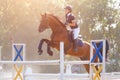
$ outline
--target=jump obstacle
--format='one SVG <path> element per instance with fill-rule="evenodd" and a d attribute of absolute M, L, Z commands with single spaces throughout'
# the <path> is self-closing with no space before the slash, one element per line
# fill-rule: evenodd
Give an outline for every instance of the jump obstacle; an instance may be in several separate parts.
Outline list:
<path fill-rule="evenodd" d="M 13 44 L 12 47 L 12 53 L 13 57 L 12 59 L 14 60 L 10 61 L 0 61 L 0 64 L 9 64 L 13 65 L 13 68 L 16 72 L 15 76 L 14 74 L 12 78 L 14 80 L 25 80 L 25 77 L 27 77 L 31 76 L 36 77 L 38 76 L 42 78 L 48 77 L 46 78 L 57 78 L 61 80 L 65 80 L 65 78 L 78 78 L 84 80 L 105 80 L 105 76 L 104 78 L 105 72 L 105 40 L 93 40 L 91 41 L 90 56 L 90 61 L 87 60 L 83 61 L 65 61 L 64 58 L 64 44 L 62 41 L 60 44 L 60 60 L 38 61 L 26 61 L 25 58 L 26 57 L 25 52 L 26 52 L 25 49 L 25 44 Z M 60 73 L 56 74 L 45 74 L 35 73 L 25 74 L 25 65 L 29 65 L 27 64 L 40 65 L 60 65 Z M 65 67 L 64 66 L 68 64 L 90 64 L 90 74 L 66 74 L 64 71 Z M 93 62 L 98 55 L 98 59 L 99 57 L 100 62 L 96 63 Z M 96 42 L 100 42 L 100 45 L 97 47 L 95 43 Z M 93 48 L 97 49 L 96 50 L 96 52 L 93 56 Z M 103 50 L 103 55 L 100 54 L 100 49 L 102 48 Z M 97 64 L 99 67 L 99 68 L 97 71 L 95 67 Z M 100 77 L 99 72 L 101 72 L 101 76 Z M 93 45 L 94 47 L 91 46 Z M 103 49 L 102 47 L 103 45 Z"/>

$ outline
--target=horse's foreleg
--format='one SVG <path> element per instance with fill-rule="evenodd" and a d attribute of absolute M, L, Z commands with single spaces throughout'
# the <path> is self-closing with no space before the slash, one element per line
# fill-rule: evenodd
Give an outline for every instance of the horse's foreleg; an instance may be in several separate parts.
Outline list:
<path fill-rule="evenodd" d="M 43 43 L 44 41 L 47 45 L 47 50 L 48 54 L 52 56 L 53 52 L 51 51 L 50 44 L 52 42 L 47 39 L 42 39 L 39 44 L 38 49 L 38 53 L 41 55 L 43 51 L 42 48 Z"/>
<path fill-rule="evenodd" d="M 46 39 L 42 39 L 42 41 L 41 39 L 38 47 L 38 52 L 40 56 L 43 52 L 42 47 L 43 43 L 45 40 Z"/>
<path fill-rule="evenodd" d="M 53 52 L 51 50 L 50 45 L 50 41 L 47 45 L 47 51 L 50 56 L 54 55 L 53 54 Z"/>

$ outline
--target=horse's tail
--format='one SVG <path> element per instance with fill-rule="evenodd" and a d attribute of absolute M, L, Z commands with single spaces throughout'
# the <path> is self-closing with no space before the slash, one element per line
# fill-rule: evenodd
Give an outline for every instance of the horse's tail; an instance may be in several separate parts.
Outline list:
<path fill-rule="evenodd" d="M 107 55 L 109 48 L 109 43 L 107 39 L 106 42 L 106 58 L 107 60 Z"/>

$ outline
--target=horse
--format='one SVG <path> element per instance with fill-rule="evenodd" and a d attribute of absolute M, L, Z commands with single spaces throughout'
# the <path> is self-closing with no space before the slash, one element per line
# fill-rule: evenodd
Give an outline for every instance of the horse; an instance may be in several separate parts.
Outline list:
<path fill-rule="evenodd" d="M 83 41 L 83 43 L 82 47 L 78 46 L 78 51 L 76 52 L 72 49 L 74 48 L 73 46 L 73 42 L 71 42 L 69 35 L 69 34 L 68 30 L 67 30 L 65 25 L 55 16 L 52 14 L 48 14 L 44 13 L 46 14 L 41 15 L 41 19 L 38 31 L 40 32 L 44 32 L 43 31 L 50 28 L 52 30 L 52 34 L 50 36 L 51 40 L 45 39 L 40 40 L 39 46 L 38 47 L 38 51 L 40 55 L 42 54 L 43 50 L 42 51 L 42 46 L 44 42 L 47 43 L 47 51 L 50 56 L 54 55 L 53 54 L 53 50 L 52 52 L 51 47 L 53 48 L 57 48 L 55 49 L 60 50 L 60 47 L 59 46 L 61 41 L 65 42 L 64 43 L 64 50 L 65 54 L 64 52 L 65 55 L 69 55 L 80 58 L 82 60 L 90 60 L 90 47 L 91 47 L 90 43 L 86 42 L 88 41 Z M 89 64 L 84 64 L 84 66 L 87 72 L 89 73 Z M 95 61 L 96 62 L 99 60 L 96 58 Z M 106 51 L 106 55 L 108 50 L 108 48 Z M 94 52 L 95 54 L 95 50 L 94 48 Z M 107 44 L 109 43 L 107 42 L 106 42 Z M 98 42 L 97 44 L 99 44 Z"/>

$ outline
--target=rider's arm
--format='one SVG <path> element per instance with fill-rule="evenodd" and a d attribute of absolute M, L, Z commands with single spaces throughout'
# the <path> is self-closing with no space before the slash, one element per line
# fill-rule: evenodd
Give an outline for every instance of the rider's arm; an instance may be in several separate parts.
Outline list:
<path fill-rule="evenodd" d="M 72 27 L 76 26 L 76 24 L 75 20 L 72 20 L 72 22 L 67 24 L 70 26 L 74 26 Z"/>
<path fill-rule="evenodd" d="M 73 28 L 76 27 L 76 23 L 75 18 L 73 15 L 70 15 L 68 18 L 68 24 L 66 25 L 73 27 Z"/>

